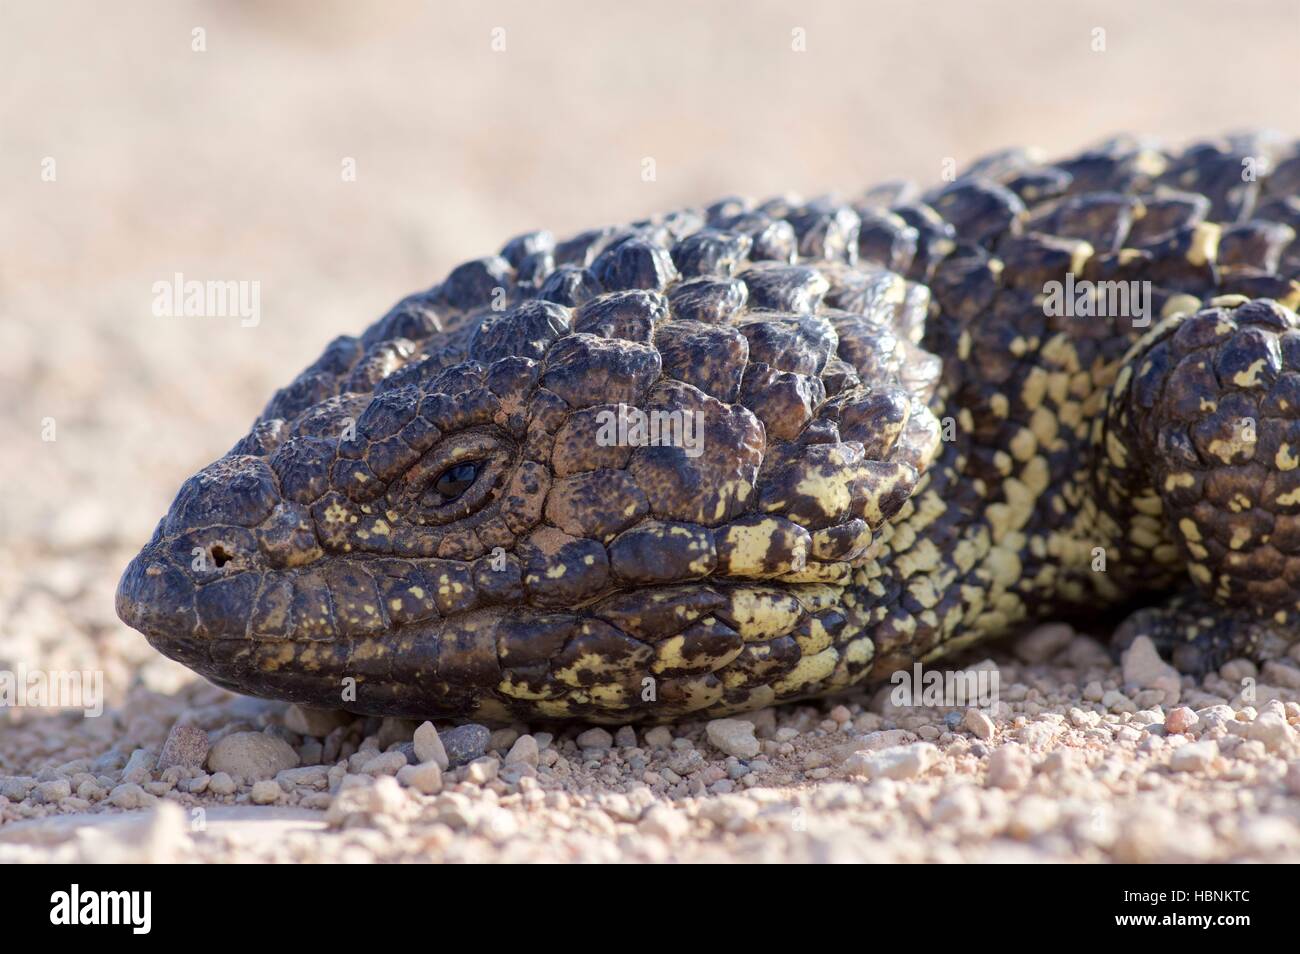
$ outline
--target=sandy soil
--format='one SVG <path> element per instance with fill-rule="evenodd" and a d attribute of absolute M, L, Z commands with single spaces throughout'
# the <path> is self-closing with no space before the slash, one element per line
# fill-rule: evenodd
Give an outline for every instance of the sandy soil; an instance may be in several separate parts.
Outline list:
<path fill-rule="evenodd" d="M 984 723 L 962 711 L 895 709 L 865 695 L 757 716 L 754 756 L 727 755 L 702 723 L 581 743 L 576 730 L 521 725 L 492 736 L 477 762 L 416 778 L 377 753 L 413 750 L 415 725 L 350 722 L 315 736 L 281 707 L 228 698 L 157 655 L 112 614 L 115 579 L 185 477 L 233 444 L 269 396 L 337 333 L 357 331 L 395 300 L 517 232 L 542 225 L 561 233 L 731 193 L 851 191 L 884 176 L 935 179 L 943 162 L 1026 141 L 1060 153 L 1126 128 L 1178 139 L 1253 125 L 1300 130 L 1294 79 L 1300 12 L 1291 2 L 948 3 L 607 5 L 584 19 L 585 4 L 134 3 L 55 2 L 0 8 L 0 484 L 0 668 L 102 671 L 110 707 L 100 719 L 28 709 L 0 711 L 0 861 L 60 858 L 558 858 L 660 860 L 697 858 L 1174 860 L 1300 858 L 1294 666 L 1256 674 L 1237 664 L 1200 686 L 1183 681 L 1177 702 L 1200 711 L 1194 724 L 1140 658 L 1121 671 L 1086 637 L 1054 636 L 992 651 L 1006 700 Z M 213 742 L 246 731 L 281 740 L 297 761 L 287 777 L 231 779 L 232 791 L 203 763 L 158 771 L 156 757 L 176 725 L 201 727 Z M 262 320 L 155 318 L 152 285 L 175 275 L 260 282 Z M 313 769 L 329 754 L 352 770 Z"/>

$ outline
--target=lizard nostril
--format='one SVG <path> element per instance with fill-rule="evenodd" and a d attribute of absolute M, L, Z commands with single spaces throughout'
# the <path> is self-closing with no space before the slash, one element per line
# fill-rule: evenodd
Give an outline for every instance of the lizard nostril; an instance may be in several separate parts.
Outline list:
<path fill-rule="evenodd" d="M 214 544 L 210 550 L 210 555 L 213 562 L 217 568 L 221 568 L 234 557 L 227 551 L 222 544 Z"/>

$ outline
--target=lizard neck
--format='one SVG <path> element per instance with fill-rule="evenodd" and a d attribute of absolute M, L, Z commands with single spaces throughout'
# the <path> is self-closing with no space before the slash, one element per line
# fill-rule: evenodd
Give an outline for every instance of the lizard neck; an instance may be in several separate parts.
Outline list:
<path fill-rule="evenodd" d="M 1143 590 L 1169 587 L 1180 569 L 1151 490 L 1134 485 L 1132 473 L 1117 471 L 1114 461 L 1127 445 L 1107 424 L 1124 355 L 1083 347 L 1067 330 L 1048 338 L 1028 353 L 1000 387 L 991 387 L 979 366 L 953 368 L 931 407 L 943 426 L 944 445 L 904 508 L 876 534 L 874 559 L 856 570 L 843 599 L 876 640 L 873 673 L 880 678 L 916 659 L 929 660 L 1066 609 L 1119 605 Z"/>

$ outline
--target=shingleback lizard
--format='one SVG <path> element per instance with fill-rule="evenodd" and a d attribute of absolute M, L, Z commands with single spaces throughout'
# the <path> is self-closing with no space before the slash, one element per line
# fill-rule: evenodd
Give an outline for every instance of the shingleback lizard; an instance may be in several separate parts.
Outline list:
<path fill-rule="evenodd" d="M 1182 671 L 1200 672 L 1236 654 L 1271 659 L 1289 651 L 1300 609 L 1300 143 L 1251 133 L 1174 150 L 1126 136 L 1055 163 L 1021 149 L 990 155 L 927 192 L 893 182 L 849 200 L 730 199 L 556 242 L 549 232 L 526 233 L 401 302 L 358 337 L 341 337 L 271 401 L 246 437 L 189 481 L 119 584 L 117 613 L 162 652 L 236 691 L 379 715 L 627 721 L 722 714 L 845 689 L 1055 614 L 1135 605 L 1117 640 L 1148 634 Z"/>

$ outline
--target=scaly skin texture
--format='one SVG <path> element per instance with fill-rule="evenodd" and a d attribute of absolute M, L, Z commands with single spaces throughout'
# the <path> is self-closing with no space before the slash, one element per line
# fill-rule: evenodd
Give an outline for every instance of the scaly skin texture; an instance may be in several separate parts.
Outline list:
<path fill-rule="evenodd" d="M 249 435 L 189 481 L 119 585 L 118 613 L 158 648 L 227 688 L 306 704 L 412 717 L 567 718 L 621 722 L 712 716 L 840 690 L 1059 612 L 1142 602 L 1119 639 L 1147 633 L 1185 669 L 1203 669 L 1230 654 L 1277 655 L 1294 639 L 1300 596 L 1300 302 L 1300 156 L 1295 143 L 1251 135 L 1173 151 L 1125 138 L 1055 164 L 1019 150 L 992 156 L 923 196 L 904 184 L 878 187 L 850 202 L 734 199 L 556 243 L 547 232 L 522 236 L 399 304 L 358 338 L 342 337 L 271 401 Z M 1061 315 L 1054 281 L 1150 291 L 1126 306 L 1102 294 Z M 638 434 L 636 412 L 699 430 Z M 632 433 L 607 427 L 621 412 Z"/>

